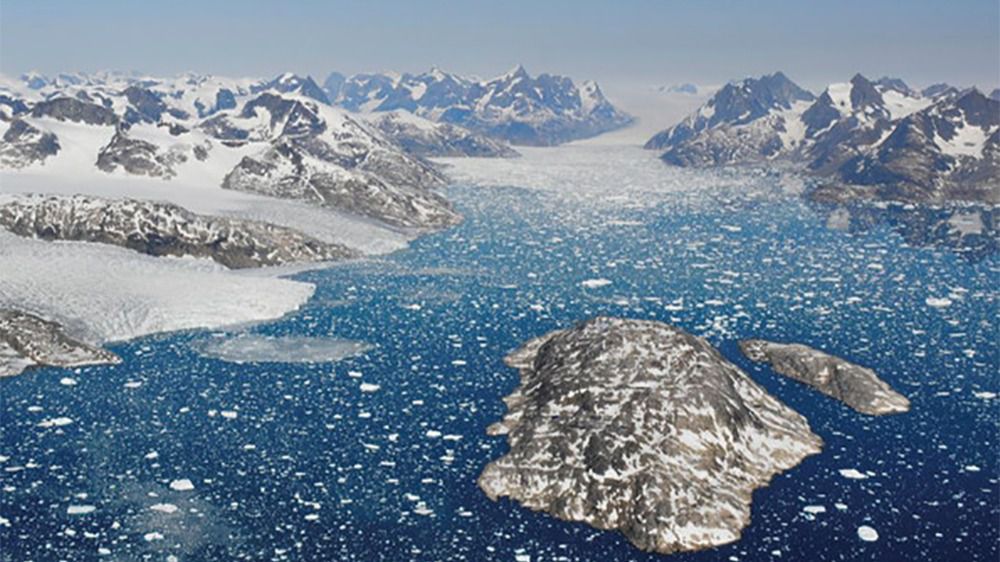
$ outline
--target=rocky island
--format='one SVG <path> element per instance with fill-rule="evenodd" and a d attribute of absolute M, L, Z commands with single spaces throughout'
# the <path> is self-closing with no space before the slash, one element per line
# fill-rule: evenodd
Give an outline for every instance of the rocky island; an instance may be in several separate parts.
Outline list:
<path fill-rule="evenodd" d="M 869 415 L 880 415 L 907 412 L 910 406 L 909 400 L 894 390 L 872 370 L 801 344 L 785 344 L 759 340 L 746 340 L 739 343 L 741 350 L 751 361 L 769 363 L 774 371 L 810 386 L 824 394 L 840 401 L 858 412 Z"/>
<path fill-rule="evenodd" d="M 11 309 L 0 309 L 0 377 L 16 375 L 28 368 L 40 366 L 72 367 L 108 363 L 117 363 L 121 360 L 112 353 L 75 339 L 65 334 L 60 325 L 31 314 Z"/>
<path fill-rule="evenodd" d="M 520 370 L 521 384 L 504 400 L 509 410 L 503 420 L 489 427 L 491 435 L 507 435 L 510 452 L 486 466 L 477 483 L 490 498 L 508 497 L 533 510 L 544 511 L 563 520 L 584 522 L 599 529 L 618 530 L 640 549 L 665 553 L 699 550 L 736 541 L 749 521 L 752 491 L 821 450 L 822 440 L 811 431 L 806 419 L 774 398 L 704 340 L 661 322 L 597 317 L 569 329 L 556 331 L 532 340 L 506 357 L 507 364 Z"/>

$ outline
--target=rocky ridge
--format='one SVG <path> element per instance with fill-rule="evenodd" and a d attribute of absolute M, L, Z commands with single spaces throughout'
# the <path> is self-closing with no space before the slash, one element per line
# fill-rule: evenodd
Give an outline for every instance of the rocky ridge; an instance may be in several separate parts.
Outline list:
<path fill-rule="evenodd" d="M 869 415 L 881 415 L 906 412 L 910 406 L 909 400 L 894 390 L 873 371 L 840 358 L 801 344 L 785 344 L 759 340 L 744 340 L 739 345 L 744 355 L 753 361 L 769 364 L 774 371 L 805 384 L 861 413 Z"/>

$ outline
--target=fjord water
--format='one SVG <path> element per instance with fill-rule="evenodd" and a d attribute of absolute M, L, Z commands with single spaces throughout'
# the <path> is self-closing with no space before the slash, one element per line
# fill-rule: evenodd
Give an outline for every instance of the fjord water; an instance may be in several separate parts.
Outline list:
<path fill-rule="evenodd" d="M 997 262 L 989 238 L 970 236 L 975 252 L 960 251 L 953 232 L 941 238 L 911 235 L 927 220 L 854 220 L 852 232 L 826 226 L 836 222 L 790 195 L 736 188 L 682 193 L 580 196 L 515 188 L 463 186 L 449 192 L 467 219 L 456 228 L 422 238 L 395 255 L 297 275 L 318 287 L 305 308 L 277 322 L 247 329 L 255 337 L 331 339 L 339 351 L 342 339 L 373 346 L 335 362 L 302 362 L 291 346 L 271 345 L 273 362 L 232 363 L 197 352 L 226 333 L 183 332 L 112 345 L 124 364 L 75 370 L 43 369 L 2 381 L 0 540 L 3 560 L 660 560 L 631 547 L 620 535 L 558 520 L 506 501 L 490 502 L 474 483 L 483 466 L 506 451 L 505 439 L 486 437 L 485 428 L 505 412 L 500 399 L 517 384 L 517 373 L 502 364 L 503 355 L 527 339 L 598 314 L 663 320 L 707 338 L 777 397 L 807 417 L 826 447 L 754 494 L 752 522 L 739 542 L 706 552 L 674 555 L 675 560 L 995 560 L 998 554 L 997 417 Z M 736 341 L 750 337 L 805 343 L 873 368 L 913 403 L 909 414 L 869 418 L 740 357 Z M 876 530 L 874 543 L 859 538 L 862 525 Z"/>

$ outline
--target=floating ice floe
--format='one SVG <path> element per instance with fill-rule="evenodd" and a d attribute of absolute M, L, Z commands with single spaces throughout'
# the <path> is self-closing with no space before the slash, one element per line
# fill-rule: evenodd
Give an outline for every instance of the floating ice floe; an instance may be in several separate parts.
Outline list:
<path fill-rule="evenodd" d="M 946 297 L 939 298 L 933 297 L 927 297 L 925 300 L 926 305 L 931 307 L 938 308 L 944 308 L 949 306 L 952 304 L 952 300 Z"/>
<path fill-rule="evenodd" d="M 179 491 L 189 491 L 194 490 L 194 486 L 191 480 L 187 479 L 178 479 L 172 481 L 169 486 L 172 490 Z"/>
<path fill-rule="evenodd" d="M 611 280 L 603 278 L 596 278 L 594 279 L 589 279 L 585 280 L 580 283 L 583 287 L 592 289 L 602 287 L 613 284 Z"/>
<path fill-rule="evenodd" d="M 337 338 L 295 337 L 276 337 L 248 334 L 242 334 L 233 337 L 204 340 L 194 344 L 194 349 L 204 356 L 235 363 L 257 362 L 298 363 L 317 363 L 334 362 L 362 354 L 373 347 L 365 342 Z"/>
<path fill-rule="evenodd" d="M 868 475 L 857 470 L 852 468 L 853 469 L 840 469 L 839 472 L 842 477 L 850 479 L 867 479 Z"/>
<path fill-rule="evenodd" d="M 361 383 L 360 388 L 360 392 L 370 393 L 378 391 L 380 389 L 380 385 L 376 384 L 368 383 Z"/>
<path fill-rule="evenodd" d="M 168 514 L 172 514 L 178 511 L 179 508 L 176 505 L 168 503 L 158 503 L 150 506 L 149 509 L 155 511 L 162 513 Z"/>
<path fill-rule="evenodd" d="M 61 385 L 68 386 L 74 386 L 78 383 L 77 382 L 76 380 L 70 377 L 64 377 L 59 380 Z"/>
<path fill-rule="evenodd" d="M 67 515 L 80 515 L 92 513 L 96 510 L 96 506 L 90 505 L 70 505 L 67 509 Z"/>
<path fill-rule="evenodd" d="M 863 525 L 857 528 L 857 533 L 858 537 L 863 541 L 868 542 L 873 542 L 877 541 L 879 537 L 878 533 L 875 529 L 867 525 Z"/>
<path fill-rule="evenodd" d="M 44 420 L 38 423 L 38 427 L 46 428 L 55 427 L 59 427 L 71 424 L 74 421 L 68 417 L 58 417 Z"/>

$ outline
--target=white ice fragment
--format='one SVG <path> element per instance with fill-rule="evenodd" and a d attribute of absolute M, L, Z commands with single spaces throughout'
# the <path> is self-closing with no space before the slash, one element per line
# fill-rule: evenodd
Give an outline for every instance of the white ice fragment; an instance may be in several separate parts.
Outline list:
<path fill-rule="evenodd" d="M 78 383 L 77 382 L 76 380 L 70 377 L 64 377 L 59 380 L 61 385 L 68 386 L 74 386 Z"/>
<path fill-rule="evenodd" d="M 67 509 L 67 515 L 80 515 L 92 513 L 96 510 L 96 506 L 90 505 L 70 505 Z"/>
<path fill-rule="evenodd" d="M 369 393 L 378 391 L 380 389 L 380 385 L 376 384 L 368 383 L 361 383 L 360 388 L 361 392 Z"/>
<path fill-rule="evenodd" d="M 168 503 L 159 503 L 151 505 L 149 509 L 155 511 L 167 514 L 172 514 L 178 511 L 179 508 L 176 505 Z"/>
<path fill-rule="evenodd" d="M 926 305 L 931 307 L 938 308 L 944 308 L 949 306 L 952 304 L 952 300 L 946 297 L 939 298 L 933 297 L 927 297 L 925 300 Z"/>
<path fill-rule="evenodd" d="M 38 423 L 38 427 L 46 428 L 55 427 L 59 427 L 71 424 L 74 421 L 68 417 L 58 417 L 44 420 Z"/>
<path fill-rule="evenodd" d="M 580 283 L 583 287 L 588 288 L 598 288 L 606 286 L 612 284 L 611 280 L 603 278 L 596 278 L 594 279 L 589 279 L 585 280 Z"/>
<path fill-rule="evenodd" d="M 194 486 L 191 480 L 187 479 L 178 479 L 171 482 L 169 486 L 172 490 L 179 491 L 189 491 L 194 490 Z"/>
<path fill-rule="evenodd" d="M 857 470 L 852 468 L 853 469 L 840 469 L 839 472 L 842 477 L 850 479 L 866 479 L 869 477 L 867 475 Z"/>
<path fill-rule="evenodd" d="M 858 537 L 863 541 L 868 542 L 873 542 L 878 540 L 879 536 L 876 530 L 868 525 L 863 525 L 857 528 L 857 533 Z"/>

